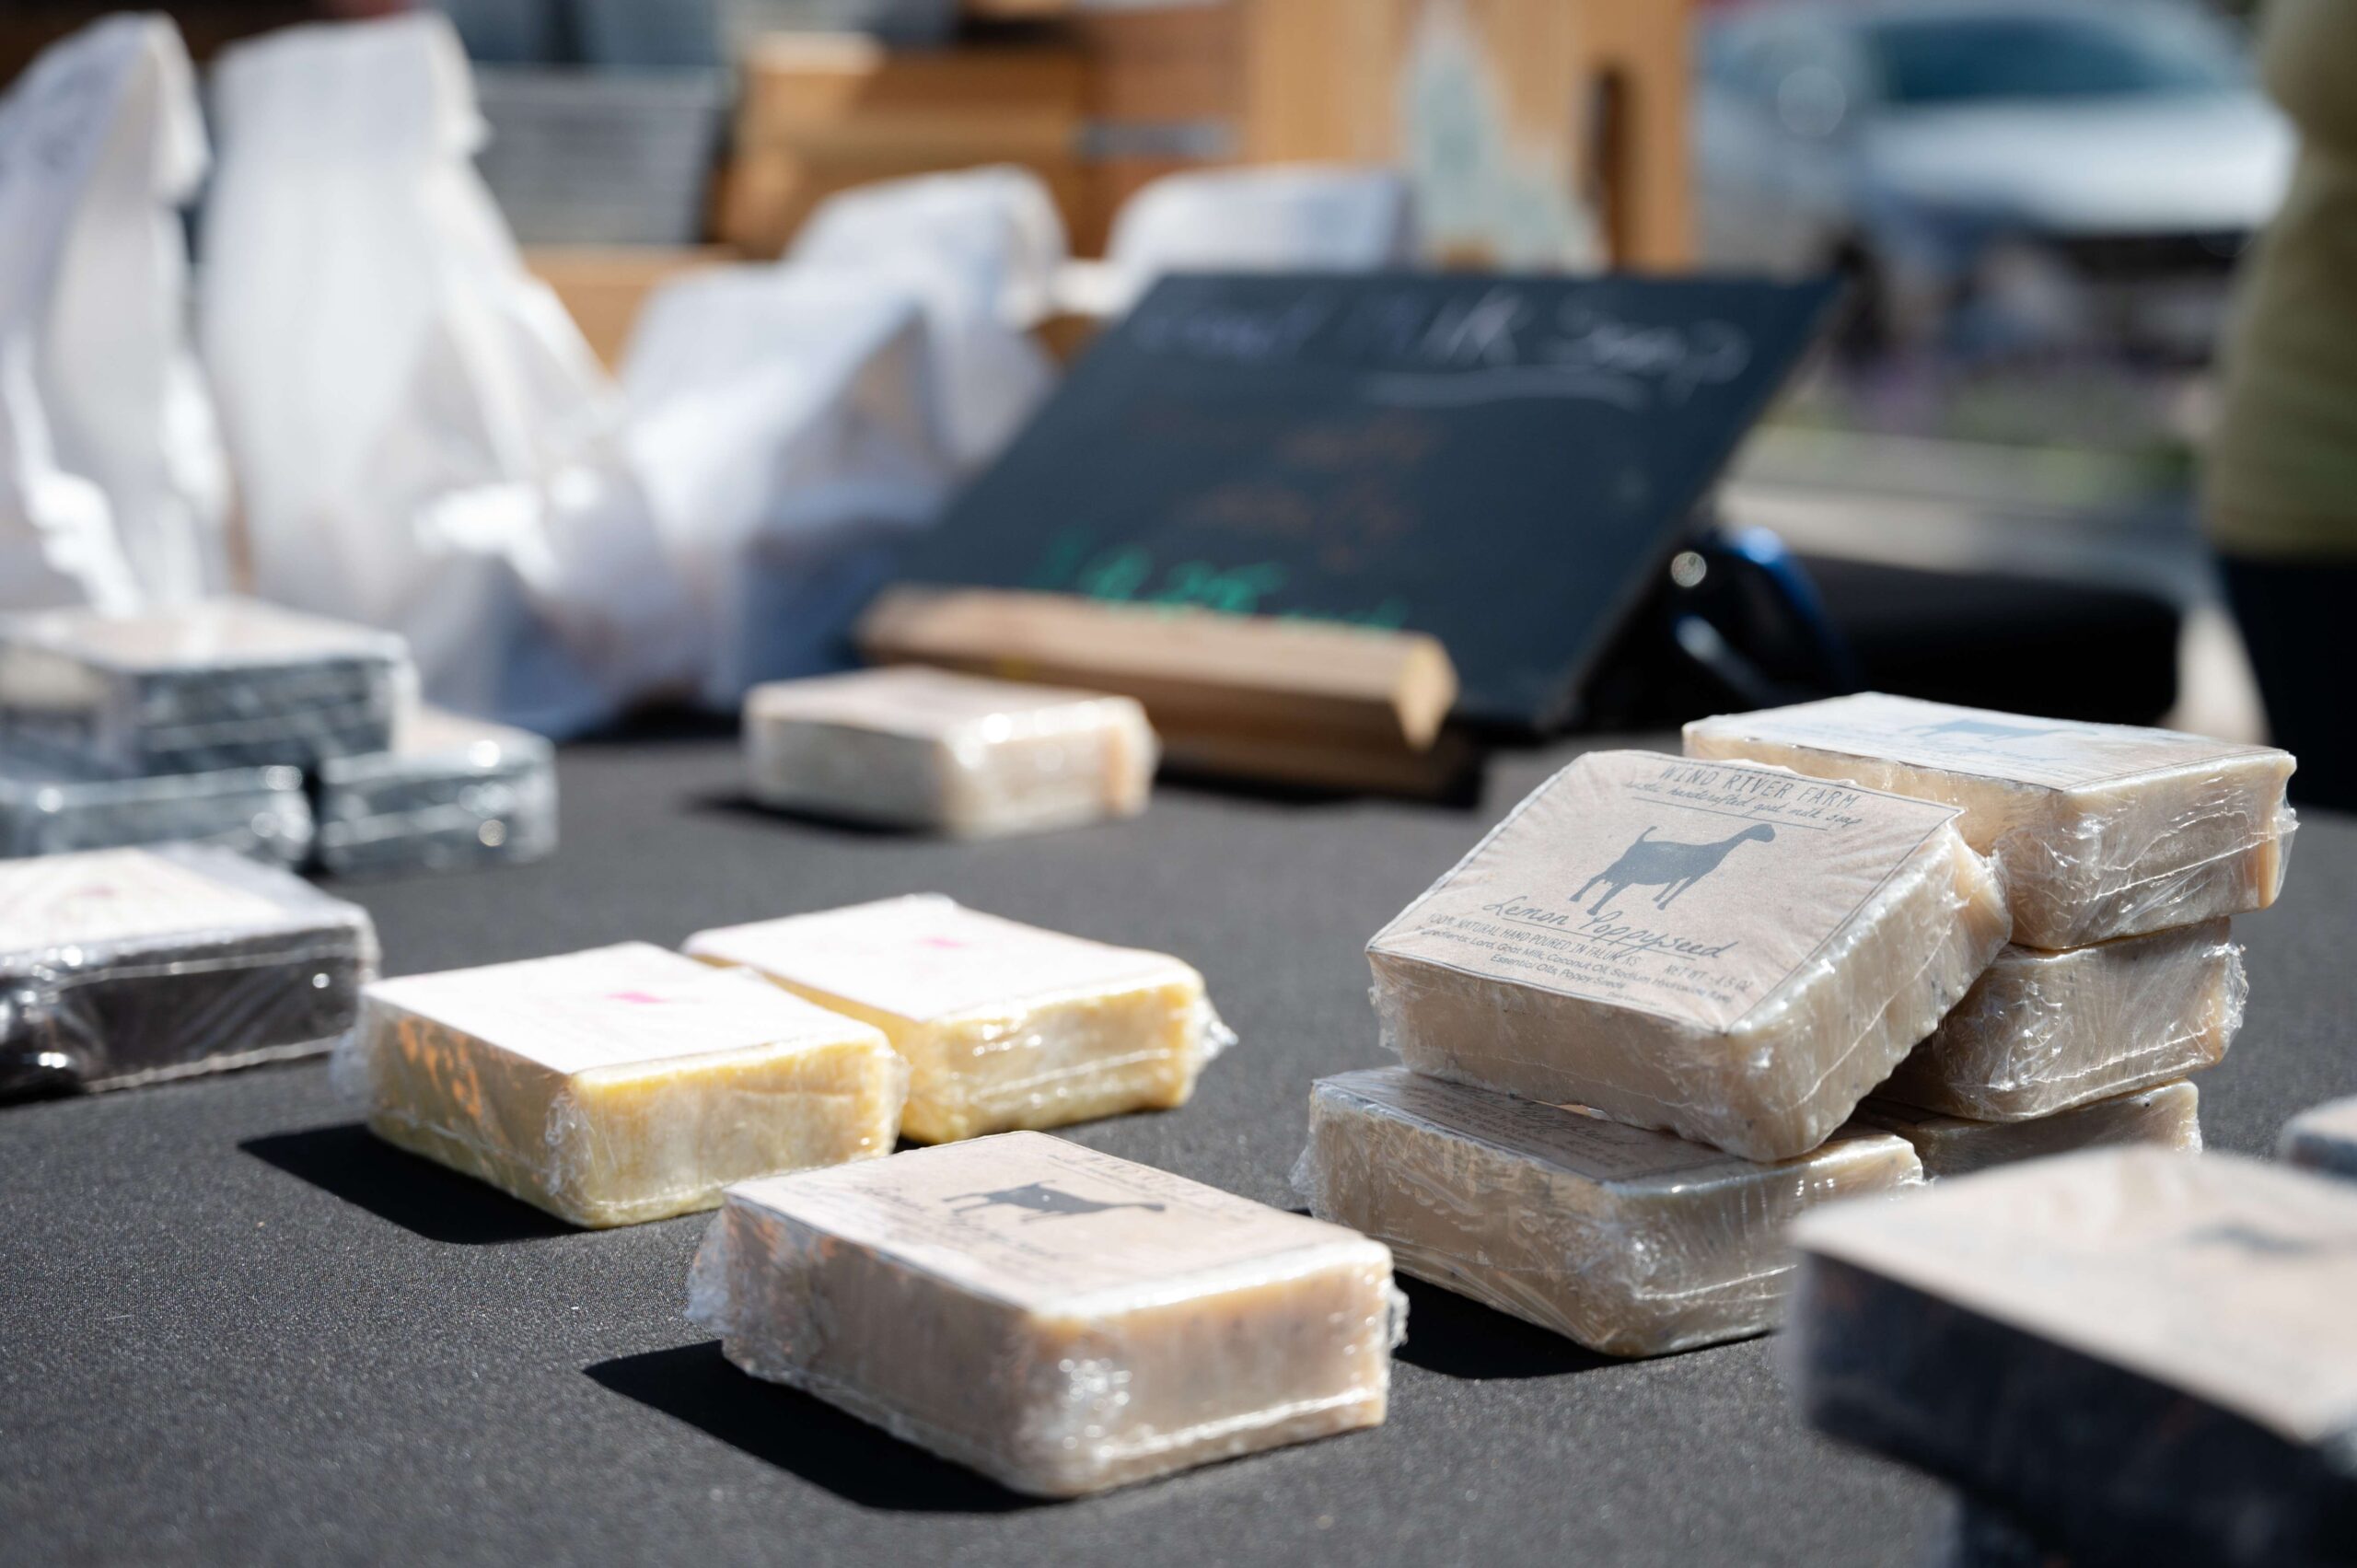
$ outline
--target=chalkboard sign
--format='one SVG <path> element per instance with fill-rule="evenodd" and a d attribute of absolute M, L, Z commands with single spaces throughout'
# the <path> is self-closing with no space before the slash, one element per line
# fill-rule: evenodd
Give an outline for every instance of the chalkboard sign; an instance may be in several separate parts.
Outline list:
<path fill-rule="evenodd" d="M 1419 630 L 1442 640 L 1461 678 L 1460 717 L 1543 728 L 1570 716 L 1581 680 L 1686 531 L 1697 502 L 1817 333 L 1838 292 L 1835 284 L 1697 279 L 1296 274 L 1171 276 L 1090 349 L 1037 419 L 912 551 L 900 574 L 912 582 L 1057 592 Z"/>

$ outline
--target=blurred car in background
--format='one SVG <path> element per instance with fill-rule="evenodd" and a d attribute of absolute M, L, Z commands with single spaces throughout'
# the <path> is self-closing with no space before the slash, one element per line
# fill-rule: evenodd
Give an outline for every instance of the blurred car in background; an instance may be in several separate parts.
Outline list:
<path fill-rule="evenodd" d="M 2217 335 L 2235 259 L 2277 204 L 2292 162 L 2291 134 L 2250 77 L 2243 40 L 2233 26 L 2177 0 L 1833 0 L 1791 5 L 1759 3 L 1706 15 L 1697 44 L 1696 191 L 1703 261 L 1713 266 L 1791 273 L 1840 267 L 1858 280 L 1853 347 L 1942 350 L 1975 356 L 2092 348 L 2180 363 L 2205 358 Z"/>

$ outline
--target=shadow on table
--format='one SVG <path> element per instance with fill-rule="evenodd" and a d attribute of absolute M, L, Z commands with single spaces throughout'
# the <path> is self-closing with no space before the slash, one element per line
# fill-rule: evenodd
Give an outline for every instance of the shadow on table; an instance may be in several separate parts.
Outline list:
<path fill-rule="evenodd" d="M 260 1160 L 432 1242 L 463 1245 L 500 1244 L 571 1234 L 572 1226 L 491 1187 L 400 1149 L 372 1135 L 363 1124 L 348 1123 L 248 1140 L 238 1147 Z"/>
<path fill-rule="evenodd" d="M 1396 1353 L 1396 1359 L 1440 1375 L 1472 1381 L 1562 1376 L 1620 1365 L 1616 1359 L 1593 1353 L 1567 1339 L 1440 1287 L 1403 1277 L 1399 1282 L 1410 1299 L 1408 1338 Z"/>
<path fill-rule="evenodd" d="M 726 1361 L 716 1341 L 613 1359 L 585 1367 L 585 1375 L 601 1386 L 672 1417 L 863 1507 L 915 1512 L 999 1513 L 1039 1505 L 1046 1500 L 1027 1497 L 896 1438 L 805 1393 L 753 1378 Z"/>
<path fill-rule="evenodd" d="M 688 796 L 687 805 L 699 814 L 737 818 L 774 824 L 784 822 L 853 838 L 898 838 L 923 841 L 929 837 L 925 832 L 880 823 L 868 823 L 795 807 L 762 804 L 742 790 L 714 790 Z"/>

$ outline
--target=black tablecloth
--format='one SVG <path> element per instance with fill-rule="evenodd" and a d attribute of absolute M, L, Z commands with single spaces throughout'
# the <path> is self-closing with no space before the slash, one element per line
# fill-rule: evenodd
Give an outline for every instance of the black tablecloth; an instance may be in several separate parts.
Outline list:
<path fill-rule="evenodd" d="M 1178 1564 L 1329 1562 L 1900 1564 L 1920 1562 L 1948 1514 L 1938 1488 L 1811 1437 L 1790 1413 L 1769 1340 L 1639 1364 L 1614 1364 L 1438 1290 L 1416 1285 L 1387 1426 L 1069 1504 L 1028 1503 L 799 1396 L 737 1375 L 679 1311 L 701 1217 L 588 1235 L 375 1143 L 308 1064 L 0 1112 L 0 1561 L 879 1562 Z M 1029 922 L 1178 954 L 1198 964 L 1242 1042 L 1212 1067 L 1190 1107 L 1072 1129 L 1074 1139 L 1286 1207 L 1313 1076 L 1379 1060 L 1360 947 L 1568 751 L 1504 760 L 1478 810 L 1163 790 L 1142 821 L 973 847 L 827 828 L 750 812 L 736 801 L 733 745 L 669 741 L 570 749 L 563 759 L 564 849 L 538 867 L 347 888 L 377 915 L 389 973 L 498 961 L 637 937 L 673 945 L 697 928 L 925 889 Z M 2357 1086 L 2349 1035 L 2357 825 L 2314 819 L 2300 833 L 2284 905 L 2248 921 L 2250 1020 L 2226 1063 L 2202 1080 L 2202 1121 L 2213 1147 L 2260 1152 L 2293 1110 Z"/>

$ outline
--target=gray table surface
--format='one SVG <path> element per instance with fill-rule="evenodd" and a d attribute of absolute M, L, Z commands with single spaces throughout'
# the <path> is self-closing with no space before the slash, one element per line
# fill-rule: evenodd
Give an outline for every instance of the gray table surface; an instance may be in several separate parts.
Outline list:
<path fill-rule="evenodd" d="M 1387 1425 L 1073 1504 L 1035 1504 L 900 1445 L 806 1397 L 742 1377 L 679 1313 L 701 1217 L 587 1235 L 373 1141 L 312 1064 L 0 1111 L 0 1562 L 573 1562 L 1044 1563 L 1444 1562 L 1905 1564 L 1922 1562 L 1949 1517 L 1937 1486 L 1810 1435 L 1788 1409 L 1771 1340 L 1618 1365 L 1438 1290 L 1416 1286 Z M 346 887 L 377 914 L 391 974 L 522 958 L 635 937 L 672 945 L 700 927 L 928 889 L 1028 922 L 1179 954 L 1199 965 L 1240 1039 L 1184 1109 L 1073 1128 L 1075 1140 L 1284 1206 L 1314 1076 L 1379 1061 L 1361 946 L 1572 749 L 1504 758 L 1477 808 L 1287 800 L 1166 787 L 1138 822 L 972 847 L 832 829 L 750 812 L 736 801 L 734 747 L 701 740 L 571 749 L 563 757 L 564 849 L 537 867 Z M 2227 1062 L 2202 1080 L 2202 1119 L 2212 1147 L 2260 1152 L 2294 1109 L 2357 1086 L 2349 1028 L 2357 824 L 2314 819 L 2301 830 L 2284 904 L 2239 924 L 2252 977 L 2248 1024 Z"/>

